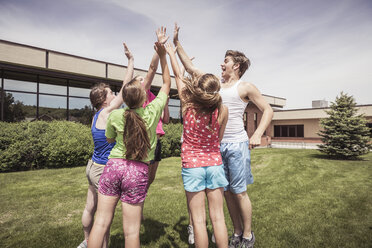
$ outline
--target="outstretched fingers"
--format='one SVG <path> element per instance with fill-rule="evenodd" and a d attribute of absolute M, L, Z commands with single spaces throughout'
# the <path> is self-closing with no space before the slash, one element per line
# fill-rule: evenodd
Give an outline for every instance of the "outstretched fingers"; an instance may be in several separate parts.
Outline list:
<path fill-rule="evenodd" d="M 166 36 L 166 27 L 161 26 L 161 28 L 159 28 L 156 30 L 156 34 L 158 39 L 158 42 L 162 44 L 165 44 L 169 38 L 169 36 Z"/>

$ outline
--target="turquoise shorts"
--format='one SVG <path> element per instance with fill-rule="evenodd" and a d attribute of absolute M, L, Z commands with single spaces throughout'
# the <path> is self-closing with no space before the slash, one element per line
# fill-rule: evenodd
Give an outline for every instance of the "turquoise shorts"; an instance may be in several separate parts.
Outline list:
<path fill-rule="evenodd" d="M 249 145 L 249 140 L 244 142 L 232 143 L 221 143 L 220 148 L 221 153 L 225 171 L 225 174 L 229 184 L 225 189 L 225 191 L 229 191 L 235 194 L 244 193 L 247 189 L 247 185 L 252 184 L 253 182 L 253 176 L 251 172 L 251 163 Z"/>
<path fill-rule="evenodd" d="M 189 168 L 182 168 L 182 177 L 185 190 L 189 192 L 197 192 L 205 190 L 206 188 L 211 189 L 216 189 L 222 187 L 228 186 L 228 182 L 226 179 L 224 171 L 223 164 L 221 165 L 209 166 L 205 167 Z"/>

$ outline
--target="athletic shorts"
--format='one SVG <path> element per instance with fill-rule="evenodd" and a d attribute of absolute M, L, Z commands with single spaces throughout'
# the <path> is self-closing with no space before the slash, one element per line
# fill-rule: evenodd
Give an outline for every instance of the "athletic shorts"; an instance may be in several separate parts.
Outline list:
<path fill-rule="evenodd" d="M 182 168 L 182 177 L 185 190 L 189 192 L 197 192 L 207 189 L 205 188 L 212 189 L 216 189 L 222 187 L 228 186 L 228 182 L 226 179 L 224 171 L 224 164 L 220 165 L 210 166 L 205 167 L 187 168 Z"/>
<path fill-rule="evenodd" d="M 101 176 L 99 183 L 99 192 L 104 195 L 111 196 L 115 196 L 119 197 L 121 201 L 131 204 L 135 204 L 140 203 L 144 201 L 147 194 L 148 172 L 148 165 L 144 163 L 137 161 L 123 159 L 119 159 L 115 158 L 108 161 Z"/>
<path fill-rule="evenodd" d="M 86 174 L 89 184 L 94 186 L 97 191 L 98 189 L 100 176 L 101 176 L 104 169 L 105 165 L 98 164 L 94 162 L 90 159 L 87 164 L 86 169 Z"/>
<path fill-rule="evenodd" d="M 235 194 L 238 194 L 246 191 L 248 185 L 253 183 L 253 176 L 251 172 L 250 159 L 249 140 L 244 142 L 232 143 L 220 143 L 220 149 L 224 166 L 225 172 L 226 177 L 229 183 L 228 187 L 224 187 L 226 192 L 228 190 Z"/>
<path fill-rule="evenodd" d="M 151 164 L 155 162 L 161 161 L 161 144 L 160 139 L 157 139 L 157 143 L 155 151 L 154 160 L 151 160 Z"/>

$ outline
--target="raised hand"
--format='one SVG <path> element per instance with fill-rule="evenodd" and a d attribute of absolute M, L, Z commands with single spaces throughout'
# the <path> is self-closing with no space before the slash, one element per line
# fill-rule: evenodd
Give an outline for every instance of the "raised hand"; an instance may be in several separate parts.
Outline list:
<path fill-rule="evenodd" d="M 167 42 L 168 43 L 164 44 L 165 49 L 168 54 L 175 54 L 175 53 L 177 49 L 178 48 L 173 48 L 173 45 L 171 43 Z"/>
<path fill-rule="evenodd" d="M 156 51 L 159 57 L 160 58 L 165 56 L 166 55 L 166 51 L 164 46 L 159 42 L 155 42 L 154 48 Z"/>
<path fill-rule="evenodd" d="M 133 59 L 133 56 L 126 44 L 127 43 L 123 43 L 124 48 L 124 52 L 125 54 L 128 59 L 128 60 Z"/>
<path fill-rule="evenodd" d="M 179 28 L 176 22 L 175 24 L 173 37 L 173 41 L 175 44 L 178 40 L 178 35 L 180 27 Z"/>
<path fill-rule="evenodd" d="M 158 41 L 161 44 L 165 44 L 169 37 L 170 36 L 166 36 L 166 27 L 161 26 L 163 27 L 157 29 L 156 33 Z"/>

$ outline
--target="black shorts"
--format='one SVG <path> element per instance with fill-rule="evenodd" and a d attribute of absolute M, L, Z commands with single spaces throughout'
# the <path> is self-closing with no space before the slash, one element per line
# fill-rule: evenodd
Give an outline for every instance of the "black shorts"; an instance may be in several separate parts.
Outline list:
<path fill-rule="evenodd" d="M 151 163 L 153 163 L 157 161 L 161 161 L 161 143 L 159 138 L 157 141 L 157 143 L 155 151 L 154 160 L 151 161 Z"/>

